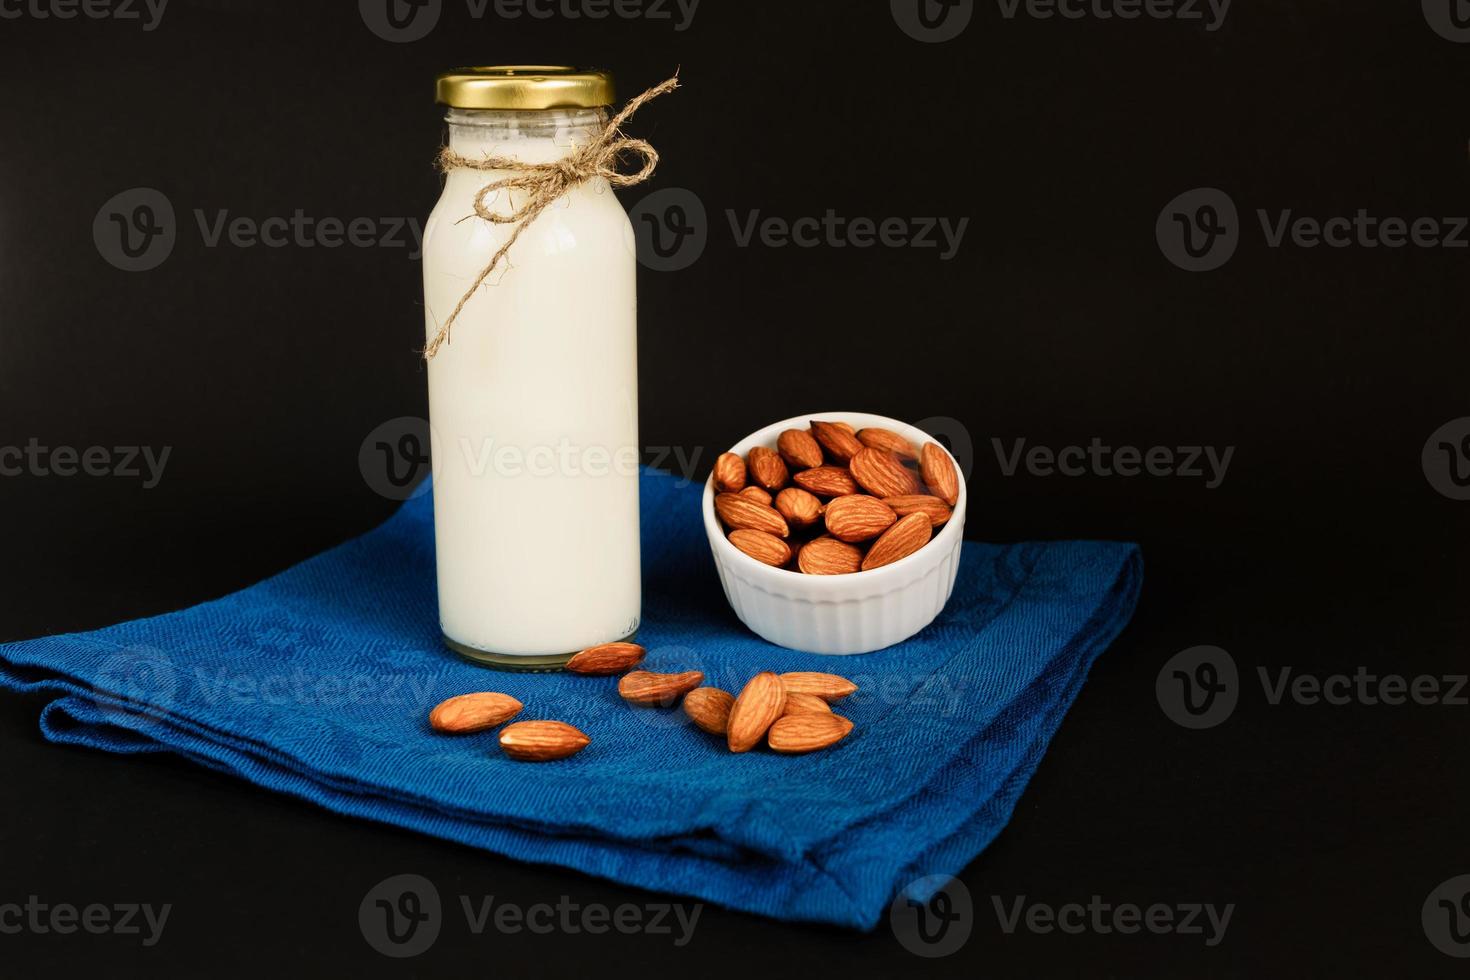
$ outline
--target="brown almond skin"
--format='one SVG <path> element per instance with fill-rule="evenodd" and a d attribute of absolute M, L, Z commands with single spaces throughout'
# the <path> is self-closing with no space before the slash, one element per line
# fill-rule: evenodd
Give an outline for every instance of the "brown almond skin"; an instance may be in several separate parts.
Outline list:
<path fill-rule="evenodd" d="M 922 447 L 920 457 L 920 469 L 923 480 L 933 494 L 939 497 L 952 508 L 957 505 L 959 490 L 958 476 L 952 460 L 946 451 L 936 443 L 930 442 Z"/>
<path fill-rule="evenodd" d="M 832 536 L 849 543 L 856 543 L 871 540 L 878 537 L 897 521 L 897 515 L 877 498 L 860 494 L 852 494 L 833 499 L 828 505 L 824 516 L 827 530 Z"/>
<path fill-rule="evenodd" d="M 751 449 L 747 456 L 747 470 L 750 480 L 772 492 L 776 491 L 785 485 L 789 478 L 788 468 L 779 454 L 773 450 L 760 445 Z"/>
<path fill-rule="evenodd" d="M 821 466 L 824 460 L 821 446 L 809 430 L 789 429 L 782 432 L 778 438 L 778 450 L 784 460 L 792 470 L 801 470 Z"/>
<path fill-rule="evenodd" d="M 788 692 L 783 716 L 804 712 L 811 712 L 831 714 L 831 709 L 827 702 L 811 694 Z"/>
<path fill-rule="evenodd" d="M 757 501 L 765 505 L 771 505 L 773 501 L 771 494 L 757 486 L 748 486 L 740 491 L 738 495 Z"/>
<path fill-rule="evenodd" d="M 446 734 L 470 734 L 482 732 L 503 724 L 522 710 L 523 706 L 520 701 L 506 694 L 495 692 L 475 692 L 452 697 L 442 702 L 431 711 L 429 718 L 430 725 L 435 731 Z"/>
<path fill-rule="evenodd" d="M 700 687 L 686 694 L 683 703 L 683 709 L 696 726 L 710 734 L 724 736 L 727 732 L 729 717 L 735 698 L 724 690 L 712 687 Z"/>
<path fill-rule="evenodd" d="M 499 743 L 506 756 L 519 761 L 552 761 L 566 758 L 579 752 L 590 743 L 589 737 L 572 725 L 558 721 L 524 721 L 507 726 L 499 735 Z"/>
<path fill-rule="evenodd" d="M 848 719 L 833 714 L 799 713 L 784 716 L 776 721 L 769 729 L 768 742 L 772 750 L 785 754 L 798 754 L 827 748 L 842 740 L 852 731 L 853 723 Z"/>
<path fill-rule="evenodd" d="M 742 753 L 748 751 L 759 743 L 774 721 L 780 718 L 785 706 L 786 693 L 781 678 L 773 672 L 763 672 L 756 675 L 745 685 L 731 708 L 727 731 L 727 743 L 731 752 Z"/>
<path fill-rule="evenodd" d="M 714 484 L 717 491 L 735 493 L 745 488 L 747 477 L 746 463 L 736 453 L 725 452 L 717 458 L 713 473 Z"/>
<path fill-rule="evenodd" d="M 893 510 L 900 518 L 915 513 L 922 513 L 929 518 L 932 525 L 937 528 L 946 523 L 952 515 L 952 509 L 942 500 L 935 496 L 924 494 L 914 494 L 901 496 L 883 497 L 883 502 Z"/>
<path fill-rule="evenodd" d="M 864 571 L 890 564 L 909 556 L 927 544 L 932 536 L 932 526 L 927 516 L 921 513 L 914 513 L 900 519 L 874 542 L 863 560 L 862 567 Z"/>
<path fill-rule="evenodd" d="M 576 673 L 603 676 L 623 673 L 642 661 L 645 655 L 645 648 L 638 644 L 629 642 L 614 642 L 593 646 L 577 653 L 565 665 L 566 670 Z"/>
<path fill-rule="evenodd" d="M 848 470 L 844 467 L 825 465 L 795 473 L 792 481 L 799 487 L 819 496 L 834 497 L 856 493 L 858 489 L 857 484 Z"/>
<path fill-rule="evenodd" d="M 819 499 L 808 491 L 795 487 L 787 487 L 777 494 L 773 506 L 791 527 L 807 527 L 817 523 L 823 514 L 824 506 Z"/>
<path fill-rule="evenodd" d="M 857 437 L 865 446 L 890 452 L 905 460 L 913 461 L 918 459 L 918 451 L 910 441 L 894 431 L 879 427 L 867 427 L 856 432 Z"/>
<path fill-rule="evenodd" d="M 623 699 L 637 705 L 669 707 L 680 697 L 700 686 L 704 678 L 703 672 L 692 671 L 675 674 L 644 671 L 634 671 L 623 676 L 618 683 L 618 692 Z"/>
<path fill-rule="evenodd" d="M 804 672 L 788 672 L 781 675 L 783 686 L 788 693 L 799 693 L 810 694 L 830 703 L 845 698 L 858 690 L 857 685 L 845 678 L 831 673 L 806 671 Z"/>
<path fill-rule="evenodd" d="M 830 458 L 839 463 L 845 464 L 864 447 L 854 434 L 851 426 L 826 421 L 814 420 L 810 424 L 813 436 Z"/>
<path fill-rule="evenodd" d="M 789 537 L 789 529 L 783 517 L 771 506 L 738 494 L 721 493 L 715 496 L 714 505 L 720 519 L 732 530 L 746 529 L 762 531 L 780 538 Z"/>
<path fill-rule="evenodd" d="M 787 564 L 791 559 L 793 552 L 786 542 L 766 532 L 747 529 L 739 529 L 729 533 L 729 540 L 738 550 L 762 563 L 779 568 Z"/>
<path fill-rule="evenodd" d="M 856 482 L 875 497 L 899 496 L 917 493 L 922 489 L 917 477 L 903 465 L 897 456 L 885 450 L 865 447 L 850 461 L 849 469 Z"/>
<path fill-rule="evenodd" d="M 860 571 L 863 554 L 858 547 L 829 536 L 822 536 L 809 542 L 802 547 L 798 556 L 798 568 L 803 573 L 817 575 L 851 574 Z"/>

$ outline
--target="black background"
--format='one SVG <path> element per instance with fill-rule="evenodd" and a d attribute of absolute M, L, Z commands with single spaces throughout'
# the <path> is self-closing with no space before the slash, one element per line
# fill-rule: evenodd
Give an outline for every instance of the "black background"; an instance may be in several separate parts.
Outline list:
<path fill-rule="evenodd" d="M 650 105 L 629 128 L 661 150 L 658 175 L 623 202 L 669 186 L 691 189 L 709 210 L 709 247 L 688 269 L 640 272 L 641 439 L 701 452 L 702 474 L 719 450 L 767 421 L 831 407 L 960 421 L 976 444 L 967 535 L 989 540 L 1096 537 L 1141 541 L 1148 571 L 1136 620 L 1099 663 L 1003 835 L 962 874 L 979 913 L 968 945 L 946 960 L 910 956 L 884 927 L 866 936 L 706 909 L 688 948 L 656 936 L 474 936 L 450 926 L 420 959 L 395 963 L 368 949 L 355 923 L 361 895 L 387 874 L 419 872 L 442 891 L 521 901 L 650 902 L 661 897 L 340 817 L 167 757 L 123 758 L 44 743 L 35 728 L 40 699 L 0 698 L 0 901 L 174 903 L 158 947 L 115 936 L 0 936 L 4 973 L 30 975 L 101 965 L 118 974 L 492 971 L 498 975 L 597 971 L 1030 975 L 1448 975 L 1460 966 L 1425 939 L 1419 908 L 1438 882 L 1469 871 L 1464 706 L 1268 704 L 1255 668 L 1441 675 L 1465 672 L 1467 504 L 1436 493 L 1419 463 L 1429 433 L 1467 409 L 1465 248 L 1269 247 L 1255 213 L 1450 217 L 1470 213 L 1463 104 L 1470 47 L 1439 37 L 1415 2 L 1235 4 L 1218 30 L 1175 19 L 1009 18 L 985 1 L 956 40 L 923 44 L 900 30 L 885 3 L 703 1 L 686 31 L 670 20 L 475 19 L 450 0 L 436 29 L 416 43 L 389 43 L 371 34 L 353 4 L 172 0 L 156 30 L 117 20 L 0 19 L 0 445 L 173 447 L 163 481 L 28 475 L 0 478 L 0 640 L 91 628 L 220 596 L 373 526 L 394 508 L 366 486 L 356 458 L 365 434 L 387 419 L 426 412 L 419 267 L 404 248 L 205 248 L 191 214 L 425 217 L 439 190 L 430 164 L 443 130 L 429 87 L 435 71 L 464 63 L 595 63 L 615 69 L 626 97 L 681 67 L 685 89 Z M 1005 934 L 991 903 L 1023 895 L 1036 902 L 1236 903 L 1222 944 L 1181 935 Z M 1099 438 L 1112 445 L 1237 447 L 1226 479 L 1003 476 L 990 439 L 1060 447 Z M 935 249 L 737 247 L 725 211 L 793 217 L 969 217 L 959 255 L 941 262 Z M 1201 643 L 1223 646 L 1241 667 L 1241 705 L 1219 728 L 1185 731 L 1159 710 L 1153 680 L 1170 655 Z M 158 269 L 127 274 L 102 261 L 90 229 L 105 200 L 140 185 L 160 189 L 179 212 L 179 243 Z M 1220 187 L 1240 209 L 1240 248 L 1220 270 L 1190 274 L 1163 257 L 1153 227 L 1166 202 L 1193 187 Z"/>

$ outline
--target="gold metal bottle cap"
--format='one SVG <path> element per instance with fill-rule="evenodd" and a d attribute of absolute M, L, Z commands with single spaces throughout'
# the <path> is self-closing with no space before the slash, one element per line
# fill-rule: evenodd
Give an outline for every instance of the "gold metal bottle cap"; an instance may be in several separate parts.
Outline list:
<path fill-rule="evenodd" d="M 466 109 L 533 110 L 563 107 L 600 107 L 614 103 L 614 86 L 611 74 L 607 71 L 559 66 L 515 65 L 459 68 L 438 75 L 436 79 L 436 102 L 450 107 Z"/>

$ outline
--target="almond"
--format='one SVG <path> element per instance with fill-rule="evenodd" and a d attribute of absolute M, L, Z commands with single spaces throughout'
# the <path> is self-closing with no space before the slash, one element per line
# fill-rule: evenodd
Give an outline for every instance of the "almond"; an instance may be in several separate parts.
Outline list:
<path fill-rule="evenodd" d="M 831 422 L 829 424 L 840 430 L 852 435 L 857 434 L 855 429 L 850 423 L 840 422 Z"/>
<path fill-rule="evenodd" d="M 883 502 L 893 510 L 900 518 L 915 513 L 922 513 L 929 517 L 931 524 L 937 528 L 946 523 L 952 515 L 952 509 L 941 499 L 932 495 L 915 494 L 911 495 L 884 497 Z"/>
<path fill-rule="evenodd" d="M 715 462 L 713 477 L 716 490 L 720 492 L 738 492 L 746 485 L 746 464 L 737 454 L 727 452 L 720 455 Z"/>
<path fill-rule="evenodd" d="M 558 721 L 524 721 L 507 726 L 499 735 L 499 743 L 504 753 L 510 758 L 522 761 L 548 761 L 566 758 L 575 754 L 591 742 L 589 737 L 572 725 Z"/>
<path fill-rule="evenodd" d="M 834 498 L 827 506 L 825 517 L 826 528 L 836 538 L 851 543 L 869 540 L 879 536 L 897 520 L 897 515 L 877 498 L 859 493 Z"/>
<path fill-rule="evenodd" d="M 798 754 L 826 748 L 842 740 L 852 731 L 853 724 L 850 720 L 830 713 L 823 714 L 813 713 L 789 714 L 779 719 L 770 727 L 768 737 L 770 748 L 777 752 L 788 754 Z"/>
<path fill-rule="evenodd" d="M 791 560 L 792 550 L 784 541 L 766 532 L 747 529 L 739 529 L 729 533 L 729 540 L 737 549 L 756 560 L 778 568 L 785 565 Z"/>
<path fill-rule="evenodd" d="M 574 655 L 565 665 L 565 669 L 572 672 L 590 675 L 610 675 L 624 672 L 642 661 L 645 655 L 645 648 L 638 644 L 627 642 L 612 642 L 598 645 L 588 648 Z"/>
<path fill-rule="evenodd" d="M 798 557 L 798 567 L 804 574 L 829 575 L 855 573 L 861 569 L 862 551 L 855 546 L 829 536 L 822 536 L 807 543 L 801 548 Z"/>
<path fill-rule="evenodd" d="M 714 505 L 721 520 L 732 530 L 746 529 L 763 531 L 781 538 L 788 537 L 789 531 L 786 522 L 775 508 L 739 494 L 722 493 L 715 496 Z"/>
<path fill-rule="evenodd" d="M 799 693 L 788 693 L 784 710 L 782 716 L 805 712 L 813 712 L 831 714 L 831 709 L 827 702 L 811 694 Z"/>
<path fill-rule="evenodd" d="M 879 427 L 867 427 L 856 432 L 857 437 L 865 446 L 894 453 L 903 460 L 913 461 L 918 459 L 918 452 L 910 441 L 894 431 Z"/>
<path fill-rule="evenodd" d="M 921 513 L 914 513 L 900 519 L 874 542 L 861 564 L 864 571 L 890 564 L 911 555 L 928 543 L 932 535 L 932 527 L 928 517 Z"/>
<path fill-rule="evenodd" d="M 786 695 L 781 678 L 773 672 L 763 672 L 754 676 L 741 691 L 730 711 L 727 733 L 727 744 L 732 752 L 746 752 L 755 746 L 784 711 Z"/>
<path fill-rule="evenodd" d="M 846 468 L 837 466 L 824 465 L 796 473 L 792 479 L 798 486 L 818 496 L 833 497 L 857 493 L 858 486 Z"/>
<path fill-rule="evenodd" d="M 923 446 L 920 457 L 920 468 L 924 483 L 928 486 L 934 495 L 939 497 L 951 507 L 957 506 L 959 491 L 959 480 L 953 461 L 947 452 L 936 443 L 930 442 Z"/>
<path fill-rule="evenodd" d="M 778 452 L 763 446 L 758 446 L 751 449 L 747 456 L 748 473 L 753 482 L 773 492 L 785 485 L 789 476 L 787 467 Z"/>
<path fill-rule="evenodd" d="M 821 518 L 824 508 L 820 500 L 808 491 L 794 487 L 789 487 L 778 492 L 773 506 L 792 527 L 806 527 L 814 524 Z"/>
<path fill-rule="evenodd" d="M 666 707 L 671 706 L 679 697 L 700 686 L 705 675 L 699 671 L 691 671 L 675 674 L 644 671 L 634 671 L 623 676 L 618 682 L 618 691 L 621 697 L 633 704 Z"/>
<path fill-rule="evenodd" d="M 823 462 L 823 455 L 821 447 L 809 430 L 789 429 L 782 432 L 778 438 L 778 451 L 787 464 L 794 470 L 808 469 L 821 466 Z"/>
<path fill-rule="evenodd" d="M 819 672 L 789 672 L 781 675 L 783 686 L 788 693 L 797 693 L 810 694 L 830 703 L 843 698 L 857 691 L 857 685 L 845 678 L 835 674 Z"/>
<path fill-rule="evenodd" d="M 841 463 L 845 463 L 864 447 L 853 432 L 851 426 L 823 421 L 814 421 L 810 423 L 813 436 L 831 458 Z"/>
<path fill-rule="evenodd" d="M 502 724 L 522 710 L 523 706 L 520 701 L 508 695 L 496 692 L 480 692 L 460 695 L 443 701 L 432 710 L 429 716 L 430 726 L 436 731 L 449 734 L 468 734 L 482 732 Z"/>
<path fill-rule="evenodd" d="M 739 495 L 759 502 L 766 505 L 771 505 L 773 497 L 766 491 L 758 486 L 748 486 L 739 491 Z"/>
<path fill-rule="evenodd" d="M 857 483 L 874 496 L 883 497 L 916 494 L 922 489 L 917 477 L 901 463 L 896 455 L 886 450 L 864 447 L 850 461 L 850 472 Z"/>
<path fill-rule="evenodd" d="M 686 694 L 683 703 L 683 709 L 696 726 L 708 733 L 716 735 L 726 735 L 729 717 L 735 698 L 724 690 L 712 687 L 700 687 Z"/>

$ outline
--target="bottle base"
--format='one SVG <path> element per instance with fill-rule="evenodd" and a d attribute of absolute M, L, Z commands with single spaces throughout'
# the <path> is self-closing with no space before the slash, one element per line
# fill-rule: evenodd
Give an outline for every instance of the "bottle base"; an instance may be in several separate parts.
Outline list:
<path fill-rule="evenodd" d="M 477 665 L 513 672 L 530 673 L 546 673 L 560 671 L 578 651 L 572 651 L 562 654 L 536 655 L 527 656 L 499 653 L 468 646 L 441 634 L 444 643 L 449 649 Z M 632 640 L 637 630 L 618 640 L 606 642 L 623 642 Z"/>

